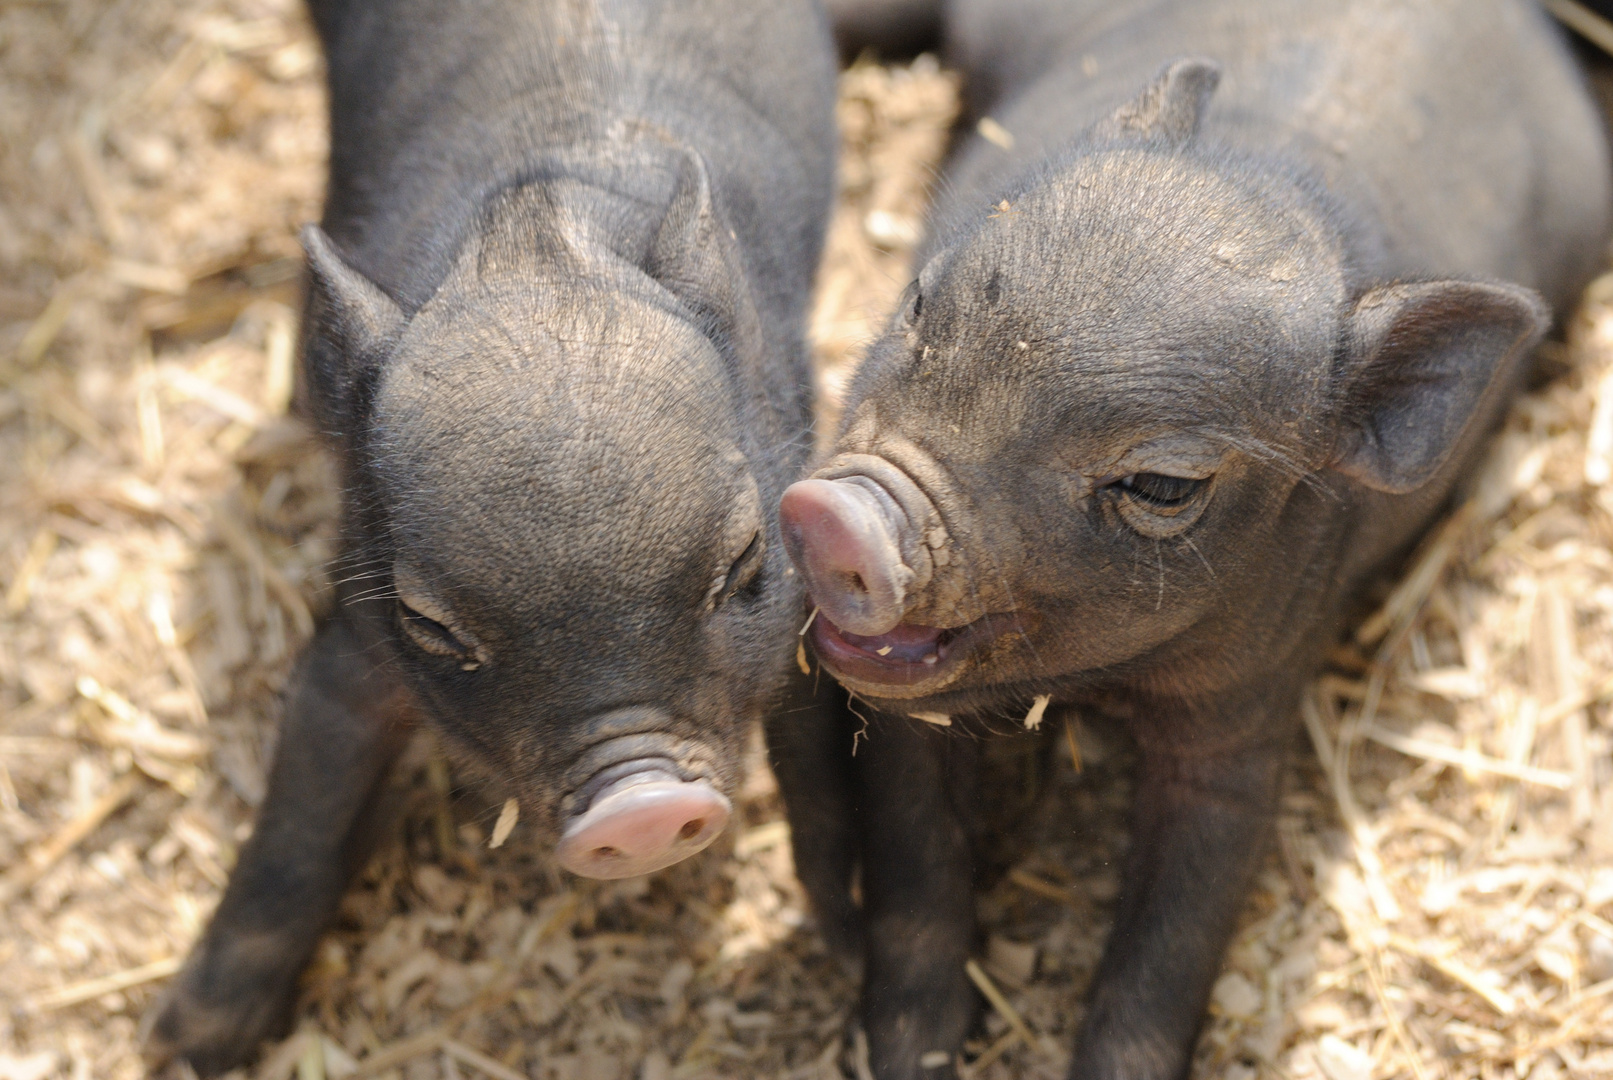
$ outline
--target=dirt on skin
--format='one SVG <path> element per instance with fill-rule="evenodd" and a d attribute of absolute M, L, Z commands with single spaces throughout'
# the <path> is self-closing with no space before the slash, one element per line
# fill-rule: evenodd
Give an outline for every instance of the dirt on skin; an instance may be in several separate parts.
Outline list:
<path fill-rule="evenodd" d="M 208 918 L 260 797 L 287 667 L 328 597 L 336 496 L 329 464 L 297 421 L 287 418 L 300 261 L 295 228 L 318 215 L 325 149 L 321 59 L 294 0 L 61 0 L 0 6 L 0 899 L 0 1080 L 139 1077 L 137 1023 Z M 1474 496 L 1431 540 L 1316 689 L 1292 761 L 1279 836 L 1217 989 L 1195 1076 L 1308 1080 L 1613 1076 L 1613 486 L 1613 277 L 1591 287 L 1582 313 L 1542 360 L 1554 377 L 1519 405 Z M 823 952 L 793 874 L 781 807 L 758 747 L 731 834 L 705 855 L 648 879 L 603 884 L 567 877 L 520 826 L 500 849 L 487 844 L 505 792 L 454 770 L 424 737 L 399 770 L 403 812 L 308 972 L 294 1032 L 243 1071 L 254 1078 L 834 1078 L 859 1075 L 858 1046 L 849 1026 L 856 982 Z M 994 750 L 1010 771 L 1045 739 L 1060 762 L 1013 871 L 981 900 L 984 971 L 1033 1036 L 1028 1045 L 993 1007 L 969 1047 L 969 1074 L 992 1079 L 1061 1077 L 1106 928 L 1125 846 L 1129 751 L 1117 730 L 1054 711 L 1034 734 Z M 955 80 L 926 59 L 907 67 L 858 66 L 842 76 L 843 182 L 813 321 L 829 415 L 849 370 L 898 295 L 956 106 Z"/>

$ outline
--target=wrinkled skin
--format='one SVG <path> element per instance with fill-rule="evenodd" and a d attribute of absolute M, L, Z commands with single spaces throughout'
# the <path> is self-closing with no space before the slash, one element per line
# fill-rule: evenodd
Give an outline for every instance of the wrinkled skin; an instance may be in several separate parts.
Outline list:
<path fill-rule="evenodd" d="M 266 801 L 212 924 L 150 1019 L 147 1048 L 154 1063 L 182 1057 L 205 1075 L 242 1063 L 285 1021 L 299 974 L 384 817 L 385 774 L 412 726 L 425 720 L 521 801 L 521 823 L 556 841 L 562 866 L 600 878 L 647 872 L 699 850 L 721 831 L 738 778 L 742 732 L 783 692 L 801 600 L 769 510 L 804 464 L 812 415 L 804 315 L 833 187 L 833 49 L 821 13 L 809 2 L 575 0 L 538 4 L 427 0 L 315 4 L 330 71 L 333 157 L 324 228 L 309 228 L 301 407 L 332 443 L 343 470 L 345 543 L 337 602 L 295 669 Z"/>
<path fill-rule="evenodd" d="M 847 882 L 846 862 L 862 860 L 865 985 L 862 1017 L 880 1080 L 949 1076 L 964 1038 L 977 1002 L 961 968 L 975 935 L 968 889 L 981 860 L 964 773 L 981 737 L 1027 714 L 1038 696 L 1123 719 L 1140 752 L 1132 848 L 1108 950 L 1095 979 L 1070 1074 L 1082 1078 L 1184 1077 L 1219 961 L 1266 843 L 1301 694 L 1369 578 L 1393 564 L 1449 500 L 1515 391 L 1533 345 L 1593 272 L 1608 231 L 1608 163 L 1601 128 L 1555 29 L 1532 4 L 1304 0 L 954 0 L 946 5 L 948 51 L 966 75 L 971 117 L 989 115 L 1013 136 L 1010 151 L 977 137 L 960 149 L 903 307 L 857 373 L 833 455 L 781 502 L 782 531 L 818 610 L 809 635 L 822 667 L 882 713 L 858 756 L 828 762 L 852 800 L 858 852 L 802 880 Z"/>

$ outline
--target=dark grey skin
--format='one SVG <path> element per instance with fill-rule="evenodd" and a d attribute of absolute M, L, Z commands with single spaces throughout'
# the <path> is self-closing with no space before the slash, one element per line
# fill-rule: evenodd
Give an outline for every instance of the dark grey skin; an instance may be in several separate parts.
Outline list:
<path fill-rule="evenodd" d="M 412 725 L 424 717 L 521 800 L 521 822 L 559 840 L 561 864 L 598 877 L 644 872 L 699 850 L 719 831 L 739 776 L 743 732 L 783 691 L 799 624 L 800 592 L 769 511 L 805 465 L 812 415 L 804 320 L 833 188 L 834 51 L 822 12 L 810 0 L 553 0 L 357 0 L 313 5 L 330 68 L 333 153 L 324 227 L 308 229 L 309 283 L 303 342 L 303 408 L 336 448 L 345 481 L 345 547 L 338 603 L 296 667 L 265 804 L 214 920 L 150 1022 L 148 1054 L 214 1074 L 245 1060 L 285 1021 L 299 974 L 364 855 L 388 767 Z M 673 826 L 648 854 L 598 840 L 601 828 L 637 843 L 647 823 Z"/>
<path fill-rule="evenodd" d="M 824 0 L 831 22 L 835 40 L 843 61 L 849 64 L 866 54 L 888 61 L 906 59 L 938 46 L 942 29 L 942 5 L 940 0 Z"/>
<path fill-rule="evenodd" d="M 1533 4 L 1509 0 L 955 0 L 947 6 L 948 54 L 964 71 L 973 118 L 988 114 L 1013 136 L 1011 151 L 977 137 L 960 148 L 904 306 L 857 373 L 834 454 L 782 501 L 783 532 L 818 610 L 809 635 L 823 668 L 880 711 L 857 758 L 827 762 L 858 804 L 866 974 L 863 1009 L 874 1073 L 883 1080 L 953 1076 L 953 1065 L 920 1066 L 927 1052 L 956 1056 L 977 1008 L 962 966 L 975 936 L 969 884 L 980 863 L 967 778 L 982 735 L 1018 725 L 1038 696 L 1125 720 L 1140 750 L 1132 845 L 1109 947 L 1092 986 L 1070 1076 L 1165 1080 L 1186 1075 L 1208 996 L 1247 888 L 1268 844 L 1283 756 L 1295 733 L 1299 698 L 1372 577 L 1392 566 L 1450 499 L 1514 394 L 1534 344 L 1597 267 L 1608 232 L 1609 164 L 1601 126 L 1557 30 Z M 845 856 L 802 878 L 846 882 Z M 944 729 L 910 716 L 950 716 Z"/>

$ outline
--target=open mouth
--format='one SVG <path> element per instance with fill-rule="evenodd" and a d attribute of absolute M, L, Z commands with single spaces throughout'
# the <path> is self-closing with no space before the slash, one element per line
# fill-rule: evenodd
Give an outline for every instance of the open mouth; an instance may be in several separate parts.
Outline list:
<path fill-rule="evenodd" d="M 835 674 L 857 682 L 897 686 L 930 684 L 952 672 L 964 657 L 999 633 L 998 618 L 991 615 L 962 627 L 944 628 L 902 624 L 883 634 L 868 637 L 842 630 L 819 611 L 809 631 L 818 658 Z"/>

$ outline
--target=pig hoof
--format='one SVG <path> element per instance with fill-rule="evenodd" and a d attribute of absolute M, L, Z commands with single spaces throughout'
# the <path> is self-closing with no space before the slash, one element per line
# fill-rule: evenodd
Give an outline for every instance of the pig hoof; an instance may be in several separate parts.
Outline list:
<path fill-rule="evenodd" d="M 288 1013 L 289 994 L 201 993 L 197 985 L 203 981 L 193 960 L 142 1020 L 142 1053 L 153 1075 L 175 1061 L 185 1061 L 202 1077 L 215 1076 L 249 1061 L 263 1042 L 282 1033 Z"/>

